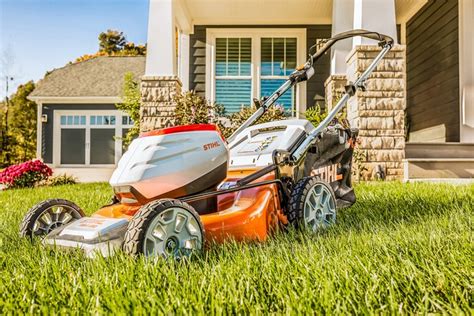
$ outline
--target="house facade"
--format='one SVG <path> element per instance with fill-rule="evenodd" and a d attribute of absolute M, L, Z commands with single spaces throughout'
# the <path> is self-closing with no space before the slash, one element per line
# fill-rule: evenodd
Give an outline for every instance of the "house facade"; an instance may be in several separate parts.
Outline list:
<path fill-rule="evenodd" d="M 85 182 L 108 181 L 114 169 L 124 150 L 121 139 L 133 125 L 131 118 L 116 108 L 116 104 L 121 102 L 122 88 L 125 74 L 130 71 L 137 80 L 144 75 L 145 65 L 145 57 L 98 57 L 86 61 L 67 65 L 49 73 L 39 82 L 29 98 L 37 103 L 38 107 L 37 148 L 37 157 L 42 158 L 47 164 L 53 168 L 55 174 L 66 174 L 75 176 L 79 181 Z"/>
<path fill-rule="evenodd" d="M 141 130 L 148 130 L 172 124 L 173 95 L 183 90 L 194 90 L 211 101 L 223 104 L 229 114 L 238 110 L 242 106 L 251 104 L 253 99 L 268 95 L 285 80 L 287 75 L 306 60 L 308 48 L 337 33 L 360 28 L 376 31 L 392 36 L 397 43 L 368 82 L 367 92 L 358 92 L 348 104 L 348 117 L 352 125 L 360 129 L 361 143 L 359 147 L 367 178 L 373 178 L 376 170 L 382 170 L 388 179 L 404 179 L 414 180 L 427 178 L 458 179 L 474 178 L 474 75 L 473 54 L 474 0 L 175 0 L 150 0 L 146 68 L 142 83 Z M 280 104 L 298 118 L 308 108 L 317 104 L 331 106 L 348 80 L 355 78 L 367 65 L 378 49 L 373 41 L 359 38 L 336 44 L 332 52 L 317 63 L 315 77 L 282 96 Z"/>
<path fill-rule="evenodd" d="M 386 179 L 471 181 L 474 176 L 474 71 L 473 57 L 474 0 L 150 0 L 147 51 L 147 57 L 100 57 L 54 70 L 45 77 L 29 97 L 38 103 L 38 121 L 37 156 L 44 159 L 56 172 L 72 174 L 82 181 L 107 181 L 124 150 L 120 139 L 133 124 L 127 115 L 117 110 L 124 74 L 129 71 L 141 80 L 142 101 L 140 125 L 142 131 L 165 127 L 173 123 L 174 110 L 173 95 L 191 89 L 208 100 L 225 105 L 226 113 L 233 113 L 274 91 L 297 66 L 305 62 L 309 48 L 340 32 L 363 28 L 392 36 L 397 43 L 367 82 L 367 91 L 358 93 L 348 101 L 347 116 L 352 126 L 359 128 L 358 160 L 365 178 L 372 179 L 382 172 Z M 317 105 L 330 108 L 343 92 L 345 84 L 363 71 L 379 49 L 373 41 L 359 38 L 336 43 L 331 52 L 317 62 L 315 75 L 280 98 L 279 102 L 292 116 L 301 117 L 306 109 Z"/>

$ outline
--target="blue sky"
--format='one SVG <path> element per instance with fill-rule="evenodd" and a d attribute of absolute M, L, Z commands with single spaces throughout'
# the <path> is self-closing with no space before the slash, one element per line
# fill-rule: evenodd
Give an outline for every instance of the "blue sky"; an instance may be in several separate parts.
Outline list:
<path fill-rule="evenodd" d="M 15 77 L 10 93 L 14 92 L 16 86 L 32 79 L 36 81 L 44 76 L 46 71 L 61 67 L 83 54 L 96 52 L 98 48 L 98 38 L 99 33 L 108 29 L 117 29 L 124 32 L 128 40 L 137 43 L 146 43 L 148 12 L 148 0 L 0 0 L 0 58 L 8 62 L 0 63 L 0 99 L 5 98 L 5 81 L 4 77 L 7 73 Z"/>

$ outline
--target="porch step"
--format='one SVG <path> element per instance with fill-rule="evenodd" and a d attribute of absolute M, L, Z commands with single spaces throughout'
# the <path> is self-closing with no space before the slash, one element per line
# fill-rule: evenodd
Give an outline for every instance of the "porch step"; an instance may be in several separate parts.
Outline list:
<path fill-rule="evenodd" d="M 406 143 L 404 166 L 404 181 L 435 181 L 463 183 L 464 182 L 474 182 L 474 143 L 410 143 Z"/>
<path fill-rule="evenodd" d="M 404 177 L 405 181 L 417 180 L 450 179 L 469 179 L 474 180 L 474 158 L 410 158 L 404 160 Z"/>
<path fill-rule="evenodd" d="M 413 143 L 407 142 L 405 149 L 405 155 L 406 159 L 419 158 L 474 158 L 474 143 Z"/>

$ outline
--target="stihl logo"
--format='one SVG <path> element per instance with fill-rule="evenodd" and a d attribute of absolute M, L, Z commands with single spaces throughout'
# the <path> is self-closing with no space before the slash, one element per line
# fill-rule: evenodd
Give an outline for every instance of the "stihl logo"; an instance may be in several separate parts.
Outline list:
<path fill-rule="evenodd" d="M 335 164 L 334 165 L 330 165 L 316 169 L 311 170 L 311 176 L 317 176 L 329 183 L 339 180 L 343 177 L 337 173 L 338 171 L 338 166 L 339 165 Z"/>
<path fill-rule="evenodd" d="M 206 151 L 214 148 L 220 147 L 220 145 L 217 141 L 215 142 L 203 145 L 203 149 Z"/>

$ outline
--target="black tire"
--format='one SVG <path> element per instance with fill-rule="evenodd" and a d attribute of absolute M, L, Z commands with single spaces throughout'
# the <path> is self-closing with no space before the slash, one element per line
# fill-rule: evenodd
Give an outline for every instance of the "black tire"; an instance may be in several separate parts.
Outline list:
<path fill-rule="evenodd" d="M 297 229 L 310 228 L 314 231 L 316 230 L 311 223 L 306 222 L 305 217 L 305 202 L 307 201 L 308 195 L 314 187 L 321 187 L 327 196 L 325 201 L 334 211 L 333 217 L 334 217 L 330 224 L 335 223 L 336 209 L 336 200 L 334 192 L 331 187 L 327 182 L 322 181 L 315 177 L 306 177 L 297 182 L 297 183 L 292 190 L 286 213 L 289 224 Z"/>
<path fill-rule="evenodd" d="M 204 228 L 199 215 L 192 206 L 184 202 L 174 199 L 162 199 L 145 204 L 133 217 L 129 223 L 124 237 L 123 248 L 124 252 L 132 256 L 143 255 L 147 257 L 159 256 L 167 258 L 172 257 L 178 259 L 191 256 L 193 253 L 202 251 L 204 244 Z M 165 225 L 159 221 L 173 209 L 179 209 L 178 214 L 190 216 L 186 218 L 185 224 L 186 226 L 191 219 L 193 227 L 198 230 L 197 235 L 200 235 L 201 241 L 197 240 L 196 249 L 186 249 L 182 244 L 183 240 L 173 235 L 173 233 L 166 233 L 166 237 L 160 242 L 158 237 L 156 238 L 155 245 L 152 252 L 149 245 L 153 245 L 147 235 L 150 229 L 156 231 L 158 225 Z M 171 252 L 167 252 L 168 241 L 173 240 L 177 244 L 176 249 Z M 159 246 L 156 246 L 156 243 L 162 243 L 165 249 L 161 250 Z M 175 220 L 175 232 L 176 234 L 176 227 L 177 223 Z M 189 226 L 186 227 L 189 233 Z M 172 219 L 167 223 L 172 223 Z M 184 227 L 185 226 L 181 226 L 181 231 Z"/>
<path fill-rule="evenodd" d="M 74 203 L 70 201 L 62 199 L 48 199 L 33 206 L 25 215 L 21 223 L 19 232 L 21 237 L 27 237 L 31 238 L 35 236 L 43 237 L 56 228 L 74 221 L 85 216 L 85 215 L 81 208 Z M 46 213 L 50 214 L 49 217 L 52 221 L 49 225 L 41 219 Z M 70 215 L 70 217 L 65 215 L 66 213 Z"/>

